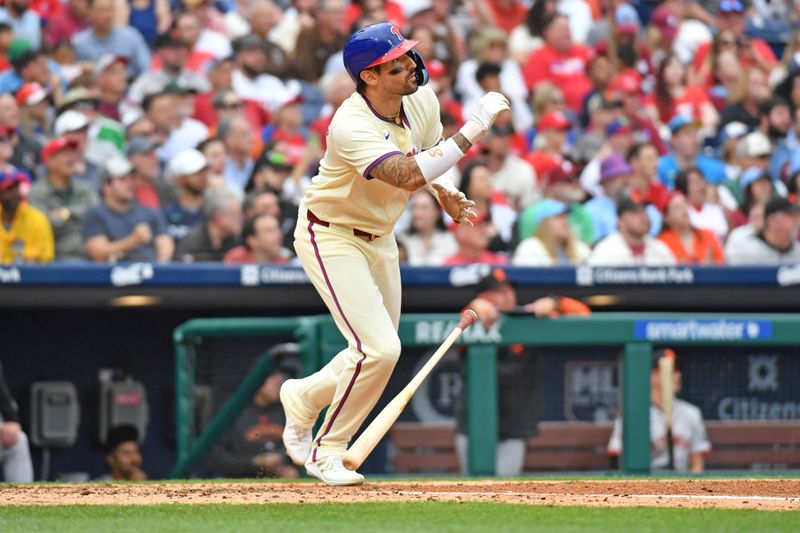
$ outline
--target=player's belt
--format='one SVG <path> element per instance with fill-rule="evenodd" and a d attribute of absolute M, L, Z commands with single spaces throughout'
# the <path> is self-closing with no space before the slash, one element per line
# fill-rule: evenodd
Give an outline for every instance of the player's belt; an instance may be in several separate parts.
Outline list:
<path fill-rule="evenodd" d="M 368 241 L 372 241 L 381 237 L 358 229 L 336 224 L 332 224 L 319 218 L 311 211 L 307 209 L 307 219 L 311 222 L 321 225 L 325 227 L 340 228 L 344 229 L 347 231 L 352 231 L 353 235 Z"/>

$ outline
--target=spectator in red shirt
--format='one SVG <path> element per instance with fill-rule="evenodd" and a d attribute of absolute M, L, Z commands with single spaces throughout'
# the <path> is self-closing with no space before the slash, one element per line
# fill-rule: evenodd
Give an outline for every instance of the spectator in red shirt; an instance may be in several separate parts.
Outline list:
<path fill-rule="evenodd" d="M 53 17 L 49 21 L 46 27 L 46 42 L 49 48 L 54 48 L 57 43 L 61 41 L 70 41 L 73 35 L 88 27 L 88 17 L 89 9 L 87 0 L 69 0 L 67 4 Z"/>
<path fill-rule="evenodd" d="M 538 149 L 530 153 L 526 158 L 536 172 L 537 176 L 544 176 L 560 165 L 567 140 L 567 133 L 572 126 L 571 121 L 561 112 L 550 112 L 540 117 L 537 126 L 537 141 Z"/>
<path fill-rule="evenodd" d="M 654 93 L 645 98 L 645 104 L 650 117 L 665 125 L 673 117 L 677 115 L 692 117 L 703 125 L 707 130 L 714 130 L 719 120 L 719 116 L 706 91 L 700 87 L 688 85 L 686 69 L 677 57 L 669 54 L 663 61 L 658 68 Z"/>
<path fill-rule="evenodd" d="M 541 82 L 551 82 L 560 87 L 564 94 L 567 107 L 575 113 L 579 113 L 583 99 L 592 89 L 592 83 L 587 74 L 587 67 L 594 54 L 591 49 L 583 45 L 573 43 L 567 17 L 555 13 L 547 16 L 543 29 L 544 46 L 532 52 L 523 68 L 523 74 L 527 87 L 533 91 Z"/>
<path fill-rule="evenodd" d="M 282 248 L 282 234 L 278 220 L 275 216 L 267 214 L 260 214 L 251 219 L 245 220 L 242 231 L 241 239 L 243 244 L 232 249 L 225 254 L 223 262 L 227 264 L 246 264 L 250 263 L 263 264 L 285 264 L 289 262 L 287 251 Z"/>
<path fill-rule="evenodd" d="M 636 144 L 628 151 L 627 158 L 633 172 L 631 178 L 631 198 L 638 202 L 645 202 L 654 205 L 659 211 L 664 212 L 670 197 L 670 193 L 658 178 L 658 172 L 659 153 L 652 144 Z"/>
<path fill-rule="evenodd" d="M 459 246 L 459 251 L 454 255 L 446 259 L 443 264 L 447 266 L 472 264 L 476 263 L 500 265 L 508 263 L 507 258 L 488 251 L 489 240 L 487 223 L 488 219 L 484 216 L 480 215 L 472 220 L 474 225 L 458 224 L 451 228 L 454 232 Z"/>
<path fill-rule="evenodd" d="M 503 29 L 506 33 L 510 33 L 519 25 L 525 22 L 528 10 L 524 4 L 515 0 L 487 0 L 487 4 L 495 27 Z"/>
<path fill-rule="evenodd" d="M 357 23 L 371 24 L 381 22 L 390 22 L 399 28 L 403 28 L 405 24 L 405 15 L 403 5 L 391 0 L 355 0 L 345 9 L 345 24 L 350 27 Z"/>

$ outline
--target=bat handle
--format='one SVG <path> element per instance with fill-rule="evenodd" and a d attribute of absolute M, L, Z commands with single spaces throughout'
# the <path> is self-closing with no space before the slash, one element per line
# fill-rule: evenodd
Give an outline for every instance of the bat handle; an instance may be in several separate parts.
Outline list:
<path fill-rule="evenodd" d="M 475 311 L 468 308 L 461 313 L 461 317 L 458 326 L 462 331 L 466 329 L 476 321 L 478 317 Z"/>

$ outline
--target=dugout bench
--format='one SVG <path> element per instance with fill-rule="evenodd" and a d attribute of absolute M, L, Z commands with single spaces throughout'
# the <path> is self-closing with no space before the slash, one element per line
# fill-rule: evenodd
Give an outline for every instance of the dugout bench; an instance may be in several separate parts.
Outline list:
<path fill-rule="evenodd" d="M 800 468 L 800 422 L 733 422 L 707 421 L 706 425 L 713 450 L 706 460 L 706 469 L 743 470 L 779 470 Z M 538 435 L 528 440 L 524 470 L 528 472 L 545 471 L 604 471 L 609 469 L 610 461 L 605 450 L 612 431 L 612 423 L 568 422 L 540 422 Z M 429 425 L 417 423 L 397 423 L 391 431 L 393 466 L 396 473 L 420 474 L 457 473 L 459 468 L 455 444 L 454 425 Z"/>
<path fill-rule="evenodd" d="M 622 469 L 629 473 L 647 473 L 650 469 L 649 423 L 650 365 L 654 343 L 671 345 L 800 346 L 800 316 L 771 314 L 597 313 L 590 317 L 565 317 L 549 320 L 539 320 L 521 316 L 505 316 L 488 331 L 477 323 L 465 331 L 458 343 L 466 346 L 466 389 L 482 393 L 466 395 L 467 429 L 470 439 L 468 463 L 470 474 L 493 475 L 497 435 L 497 367 L 495 360 L 496 346 L 517 343 L 533 346 L 622 346 L 622 386 L 623 446 Z M 293 334 L 301 346 L 304 372 L 310 374 L 323 366 L 343 348 L 344 341 L 330 316 L 310 317 L 206 319 L 191 320 L 175 330 L 176 410 L 177 463 L 171 477 L 186 477 L 233 422 L 272 369 L 271 361 L 263 358 L 199 434 L 195 431 L 194 370 L 199 346 L 207 338 L 220 337 Z M 720 458 L 730 462 L 729 467 L 765 460 L 769 464 L 800 464 L 793 449 L 777 449 L 777 459 L 764 455 L 780 435 L 786 438 L 780 443 L 797 442 L 797 431 L 773 428 L 760 432 L 768 442 L 760 441 L 759 434 L 729 428 L 712 430 L 709 425 L 710 438 Z M 550 454 L 567 453 L 576 464 L 601 465 L 597 448 L 605 449 L 607 438 L 588 430 L 559 429 L 555 437 L 544 425 L 542 435 L 532 442 L 529 461 L 535 467 L 539 457 L 554 458 Z M 401 317 L 399 335 L 404 346 L 438 346 L 457 323 L 457 314 L 406 314 Z M 744 462 L 735 447 L 761 447 L 760 451 Z M 590 450 L 583 447 L 583 442 L 591 443 Z M 559 463 L 548 459 L 547 467 Z"/>

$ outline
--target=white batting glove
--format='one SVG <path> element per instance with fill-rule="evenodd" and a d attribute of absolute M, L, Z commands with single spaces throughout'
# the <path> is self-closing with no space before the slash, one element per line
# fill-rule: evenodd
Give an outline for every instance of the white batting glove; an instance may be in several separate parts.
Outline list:
<path fill-rule="evenodd" d="M 510 109 L 510 104 L 507 98 L 502 94 L 495 92 L 488 92 L 482 96 L 478 102 L 475 110 L 470 119 L 477 121 L 484 131 L 488 130 L 494 122 L 498 114 L 503 111 Z"/>

